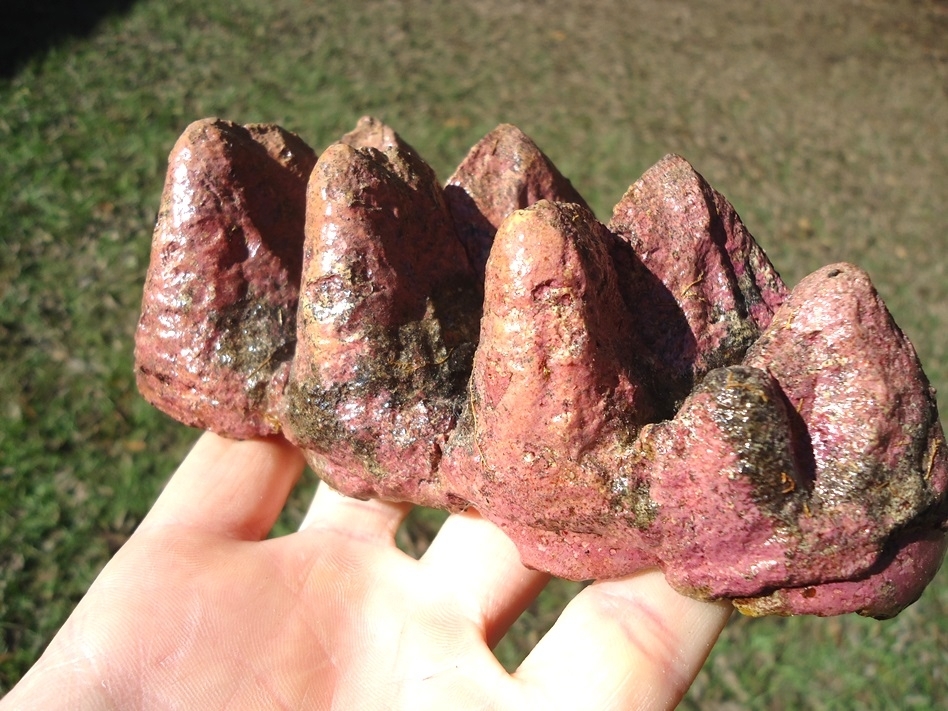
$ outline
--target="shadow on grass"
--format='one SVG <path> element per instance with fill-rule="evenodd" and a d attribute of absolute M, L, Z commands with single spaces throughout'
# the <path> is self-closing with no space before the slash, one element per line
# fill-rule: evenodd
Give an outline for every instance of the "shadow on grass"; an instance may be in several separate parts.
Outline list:
<path fill-rule="evenodd" d="M 86 0 L 79 2 L 72 0 L 13 0 L 12 4 L 4 9 L 4 20 L 0 27 L 0 78 L 11 78 L 26 61 L 71 37 L 85 37 L 107 16 L 127 12 L 137 0 Z"/>

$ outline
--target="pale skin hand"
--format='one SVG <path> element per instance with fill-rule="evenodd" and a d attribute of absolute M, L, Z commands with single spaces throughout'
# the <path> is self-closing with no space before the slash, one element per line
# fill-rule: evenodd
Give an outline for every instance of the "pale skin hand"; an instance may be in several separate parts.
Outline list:
<path fill-rule="evenodd" d="M 593 584 L 581 592 L 515 673 L 508 674 L 489 651 L 547 582 L 547 576 L 523 567 L 511 542 L 493 525 L 473 513 L 451 516 L 420 561 L 397 550 L 393 537 L 409 506 L 348 499 L 321 485 L 300 532 L 265 541 L 304 465 L 300 453 L 281 440 L 234 442 L 207 434 L 200 439 L 133 536 L 106 567 L 38 663 L 0 704 L 1 709 L 359 709 L 597 710 L 672 708 L 690 685 L 728 617 L 730 605 L 697 602 L 674 593 L 656 571 Z"/>

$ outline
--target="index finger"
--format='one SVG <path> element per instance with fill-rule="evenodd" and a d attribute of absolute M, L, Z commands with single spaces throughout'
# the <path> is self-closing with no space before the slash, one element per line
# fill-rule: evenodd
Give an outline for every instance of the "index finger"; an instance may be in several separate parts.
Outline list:
<path fill-rule="evenodd" d="M 302 473 L 305 464 L 301 452 L 280 437 L 239 441 L 232 440 L 207 432 L 200 437 L 172 477 L 139 528 L 172 524 L 187 526 L 243 540 L 260 540 L 269 533 L 287 500 L 290 492 Z"/>

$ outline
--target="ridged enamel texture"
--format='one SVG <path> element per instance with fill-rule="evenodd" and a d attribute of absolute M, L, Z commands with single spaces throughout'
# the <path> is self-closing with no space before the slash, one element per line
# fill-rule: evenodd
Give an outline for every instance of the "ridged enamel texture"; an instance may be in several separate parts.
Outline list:
<path fill-rule="evenodd" d="M 712 368 L 737 362 L 768 324 L 788 291 L 764 253 L 746 229 L 732 206 L 682 157 L 670 154 L 657 163 L 632 185 L 614 209 L 609 228 L 624 240 L 642 263 L 627 266 L 631 273 L 621 281 L 621 291 L 636 315 L 635 329 L 641 334 L 643 358 L 647 358 L 667 408 L 673 411 L 696 383 Z M 629 264 L 629 258 L 620 253 L 615 256 L 619 264 Z"/>
<path fill-rule="evenodd" d="M 638 374 L 629 317 L 617 289 L 617 277 L 608 249 L 612 237 L 587 209 L 578 205 L 544 201 L 512 215 L 501 225 L 488 263 L 484 313 L 471 384 L 471 417 L 466 421 L 480 461 L 461 478 L 475 484 L 466 495 L 479 510 L 509 531 L 527 563 L 568 578 L 613 577 L 629 566 L 626 553 L 641 559 L 640 546 L 608 545 L 625 529 L 614 489 L 618 457 L 653 413 L 650 397 Z M 533 541 L 544 531 L 571 538 L 568 552 Z"/>
<path fill-rule="evenodd" d="M 494 236 L 501 223 L 514 211 L 525 208 L 541 200 L 573 203 L 586 206 L 585 201 L 534 142 L 515 126 L 502 123 L 474 146 L 447 182 L 444 191 L 459 239 L 464 245 L 476 274 L 482 279 Z"/>
<path fill-rule="evenodd" d="M 191 123 L 173 148 L 155 230 L 136 342 L 136 373 L 139 390 L 159 408 L 187 425 L 226 432 L 233 437 L 253 437 L 280 431 L 276 415 L 292 356 L 303 245 L 306 183 L 317 154 L 298 137 L 272 124 L 241 126 L 216 118 Z"/>
<path fill-rule="evenodd" d="M 729 599 L 746 614 L 893 615 L 916 599 L 942 563 L 948 514 L 948 459 L 935 398 L 911 345 L 893 321 L 865 273 L 848 263 L 825 266 L 790 292 L 729 203 L 680 156 L 665 156 L 628 189 L 605 227 L 537 146 L 513 126 L 502 125 L 477 144 L 442 190 L 433 172 L 391 128 L 369 117 L 319 157 L 282 129 L 207 120 L 190 126 L 172 153 L 135 349 L 140 388 L 148 399 L 181 421 L 237 438 L 281 432 L 301 448 L 318 474 L 346 495 L 408 501 L 455 510 L 473 506 L 507 532 L 527 565 L 573 579 L 616 577 L 658 565 L 676 590 L 701 599 Z"/>

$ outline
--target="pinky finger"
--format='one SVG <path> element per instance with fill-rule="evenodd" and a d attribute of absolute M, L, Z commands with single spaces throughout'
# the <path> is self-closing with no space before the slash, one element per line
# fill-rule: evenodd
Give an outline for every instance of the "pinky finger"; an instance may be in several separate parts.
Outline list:
<path fill-rule="evenodd" d="M 533 706 L 554 709 L 580 709 L 613 710 L 674 708 L 692 683 L 726 622 L 732 609 L 730 604 L 700 602 L 683 596 L 673 590 L 659 571 L 648 571 L 618 580 L 601 581 L 583 590 L 566 608 L 558 621 L 522 664 L 514 676 Z"/>

